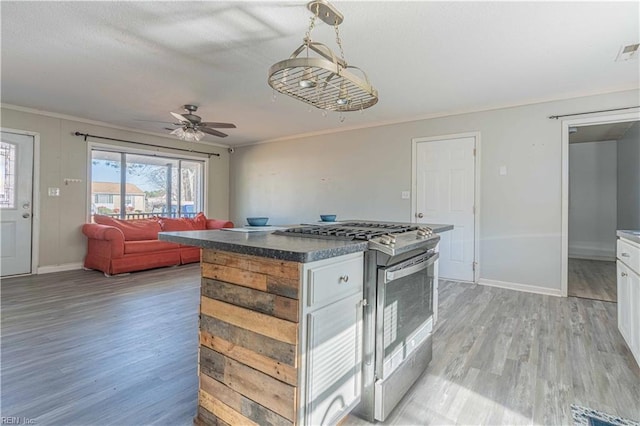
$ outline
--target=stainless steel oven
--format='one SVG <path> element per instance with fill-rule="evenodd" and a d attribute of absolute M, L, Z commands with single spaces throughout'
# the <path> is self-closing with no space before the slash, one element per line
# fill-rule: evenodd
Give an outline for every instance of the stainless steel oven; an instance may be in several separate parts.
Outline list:
<path fill-rule="evenodd" d="M 365 253 L 364 316 L 362 385 L 362 399 L 354 413 L 370 421 L 384 421 L 389 414 L 427 367 L 432 358 L 432 346 L 431 333 L 437 313 L 436 308 L 438 243 L 441 238 L 432 229 L 423 225 L 387 222 L 358 221 L 326 226 L 312 226 L 282 230 L 283 235 L 313 238 L 368 240 L 368 249 Z"/>
<path fill-rule="evenodd" d="M 431 334 L 433 326 L 435 275 L 435 265 L 439 255 L 434 249 L 390 266 L 381 266 L 377 268 L 376 290 L 376 325 L 374 402 L 375 407 L 374 416 L 376 420 L 383 421 L 424 370 L 431 359 Z"/>

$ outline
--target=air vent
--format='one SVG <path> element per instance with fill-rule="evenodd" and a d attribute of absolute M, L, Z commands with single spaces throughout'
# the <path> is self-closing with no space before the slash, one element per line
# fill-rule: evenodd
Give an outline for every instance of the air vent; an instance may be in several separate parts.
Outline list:
<path fill-rule="evenodd" d="M 638 51 L 640 44 L 636 43 L 637 44 L 632 44 L 621 47 L 616 59 L 617 62 L 627 61 L 635 59 L 638 57 Z"/>

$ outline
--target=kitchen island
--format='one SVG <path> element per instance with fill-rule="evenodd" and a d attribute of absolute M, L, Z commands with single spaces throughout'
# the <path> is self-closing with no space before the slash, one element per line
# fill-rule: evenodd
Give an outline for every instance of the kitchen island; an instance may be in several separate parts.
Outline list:
<path fill-rule="evenodd" d="M 268 424 L 281 425 L 334 423 L 345 417 L 360 401 L 362 364 L 364 255 L 368 247 L 367 241 L 350 241 L 292 237 L 263 232 L 211 231 L 166 232 L 158 234 L 160 240 L 201 247 L 201 287 L 199 349 L 199 387 L 197 424 Z M 436 225 L 434 231 L 450 229 Z"/>

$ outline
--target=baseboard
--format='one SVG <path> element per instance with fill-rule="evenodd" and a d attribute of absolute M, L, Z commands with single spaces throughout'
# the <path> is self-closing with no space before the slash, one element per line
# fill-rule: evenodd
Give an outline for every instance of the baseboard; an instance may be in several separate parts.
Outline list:
<path fill-rule="evenodd" d="M 615 256 L 603 256 L 585 255 L 581 255 L 569 254 L 568 258 L 575 259 L 587 260 L 604 261 L 613 261 L 617 260 Z"/>
<path fill-rule="evenodd" d="M 59 265 L 54 265 L 38 267 L 37 274 L 43 274 L 66 271 L 82 269 L 84 263 L 80 262 L 75 263 L 71 263 Z"/>
<path fill-rule="evenodd" d="M 558 296 L 558 297 L 562 296 L 560 289 L 554 289 L 526 284 L 507 282 L 480 278 L 478 281 L 478 285 L 483 285 L 519 291 L 532 293 L 545 295 Z"/>
<path fill-rule="evenodd" d="M 568 248 L 568 257 L 573 258 L 592 260 L 615 260 L 616 254 L 615 247 L 615 240 L 612 244 L 602 247 L 590 244 L 571 244 Z"/>

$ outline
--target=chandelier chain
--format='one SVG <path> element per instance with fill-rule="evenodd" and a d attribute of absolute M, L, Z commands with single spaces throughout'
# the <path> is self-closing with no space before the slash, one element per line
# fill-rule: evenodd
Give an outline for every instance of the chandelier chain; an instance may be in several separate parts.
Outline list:
<path fill-rule="evenodd" d="M 338 25 L 338 24 L 337 20 L 334 24 L 334 27 L 336 35 L 336 42 L 339 47 L 342 61 L 344 61 L 346 63 L 344 55 L 344 52 L 341 39 L 340 37 Z"/>
<path fill-rule="evenodd" d="M 311 33 L 313 30 L 315 26 L 316 18 L 318 18 L 319 14 L 319 8 L 316 4 L 316 8 L 315 12 L 310 19 L 310 21 L 309 26 L 305 35 L 304 43 L 308 45 L 307 46 L 311 43 Z"/>

